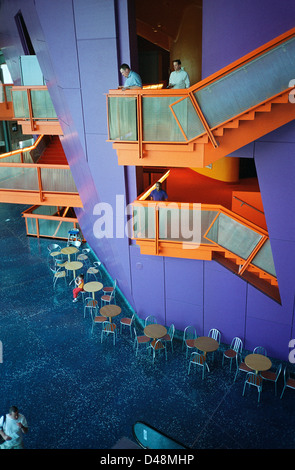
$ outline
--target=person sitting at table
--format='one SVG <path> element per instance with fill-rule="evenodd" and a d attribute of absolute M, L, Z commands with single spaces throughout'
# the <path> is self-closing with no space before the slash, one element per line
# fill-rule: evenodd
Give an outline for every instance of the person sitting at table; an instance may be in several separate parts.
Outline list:
<path fill-rule="evenodd" d="M 73 290 L 73 302 L 77 302 L 78 300 L 78 295 L 82 290 L 83 292 L 84 284 L 84 276 L 85 275 L 81 274 L 80 275 L 76 277 L 75 282 L 76 287 Z"/>

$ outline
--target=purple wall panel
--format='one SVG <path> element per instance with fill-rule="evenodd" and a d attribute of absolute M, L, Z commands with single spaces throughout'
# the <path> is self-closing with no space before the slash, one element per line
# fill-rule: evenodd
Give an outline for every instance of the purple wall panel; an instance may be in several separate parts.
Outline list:
<path fill-rule="evenodd" d="M 180 296 L 179 300 L 175 300 L 166 298 L 166 325 L 168 326 L 173 323 L 176 329 L 182 331 L 185 327 L 190 325 L 195 327 L 198 335 L 201 336 L 203 333 L 203 306 L 197 305 L 185 300 L 183 300 Z"/>
<path fill-rule="evenodd" d="M 80 41 L 78 43 L 79 66 L 80 72 L 83 102 L 83 110 L 86 133 L 100 134 L 104 133 L 107 140 L 106 95 L 110 88 L 116 88 L 118 84 L 117 79 L 116 42 L 114 37 L 109 39 L 96 39 Z M 110 151 L 112 151 L 112 145 L 109 143 Z M 107 54 L 102 52 L 107 50 Z"/>
<path fill-rule="evenodd" d="M 294 27 L 295 4 L 289 0 L 244 0 L 240 1 L 232 0 L 207 0 L 203 2 L 203 36 L 202 73 L 203 78 L 213 73 L 290 29 Z"/>
<path fill-rule="evenodd" d="M 205 263 L 204 282 L 204 333 L 206 334 L 210 328 L 216 328 L 220 330 L 222 337 L 221 341 L 225 343 L 230 343 L 233 337 L 238 336 L 244 341 L 245 325 L 245 309 L 247 290 L 247 284 L 235 275 L 213 261 Z"/>
<path fill-rule="evenodd" d="M 159 324 L 162 320 L 165 324 L 165 309 L 164 286 L 164 267 L 163 258 L 161 257 L 142 255 L 140 253 L 139 247 L 134 245 L 130 247 L 130 261 L 132 281 L 132 290 L 134 302 L 138 316 L 144 320 L 149 315 L 153 315 L 157 317 Z"/>
<path fill-rule="evenodd" d="M 245 346 L 248 350 L 253 350 L 257 346 L 264 346 L 266 349 L 269 356 L 273 357 L 277 357 L 283 360 L 287 361 L 289 351 L 288 347 L 290 332 L 290 328 L 285 324 L 278 322 L 265 321 L 254 318 L 248 318 L 246 331 L 247 339 Z"/>
<path fill-rule="evenodd" d="M 105 38 L 113 38 L 116 36 L 115 19 L 114 0 L 89 0 L 81 2 L 80 0 L 73 0 L 73 4 L 75 16 L 75 20 L 77 40 L 94 39 L 98 37 Z"/>

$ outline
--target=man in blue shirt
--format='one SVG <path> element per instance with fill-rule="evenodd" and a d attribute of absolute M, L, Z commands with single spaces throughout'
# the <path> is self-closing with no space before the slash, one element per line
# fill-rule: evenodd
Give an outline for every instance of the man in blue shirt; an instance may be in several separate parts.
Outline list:
<path fill-rule="evenodd" d="M 119 86 L 122 90 L 131 89 L 138 89 L 142 88 L 142 81 L 140 75 L 130 69 L 129 65 L 123 63 L 120 67 L 120 72 L 126 79 L 124 86 Z"/>
<path fill-rule="evenodd" d="M 162 183 L 158 182 L 156 184 L 156 189 L 153 190 L 150 194 L 150 198 L 155 201 L 166 201 L 168 198 L 168 196 L 166 192 L 161 188 L 161 184 Z"/>

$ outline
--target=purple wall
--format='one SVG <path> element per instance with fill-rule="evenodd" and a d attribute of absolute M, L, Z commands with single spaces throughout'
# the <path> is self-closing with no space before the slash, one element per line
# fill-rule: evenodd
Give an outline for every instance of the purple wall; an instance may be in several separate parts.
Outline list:
<path fill-rule="evenodd" d="M 229 343 L 234 335 L 241 336 L 247 349 L 261 344 L 266 347 L 269 354 L 286 360 L 288 355 L 288 341 L 295 333 L 292 327 L 294 312 L 294 283 L 291 270 L 295 263 L 294 230 L 292 178 L 294 182 L 294 122 L 239 150 L 234 155 L 255 158 L 282 298 L 282 307 L 216 263 L 212 262 L 140 255 L 139 247 L 129 243 L 128 238 L 98 240 L 93 233 L 93 227 L 98 217 L 92 213 L 97 202 L 108 202 L 115 208 L 117 194 L 125 196 L 127 204 L 136 197 L 135 167 L 125 168 L 117 165 L 117 156 L 107 138 L 106 100 L 105 93 L 118 85 L 119 78 L 118 68 L 121 62 L 131 62 L 136 70 L 136 40 L 131 5 L 127 0 L 111 0 L 35 1 L 6 0 L 1 3 L 0 18 L 3 25 L 0 40 L 14 80 L 19 80 L 17 57 L 22 53 L 13 17 L 21 9 L 64 132 L 63 145 L 85 209 L 77 211 L 81 226 L 87 240 L 104 264 L 140 317 L 152 314 L 168 326 L 172 321 L 179 330 L 190 324 L 196 327 L 198 334 L 207 334 L 210 328 L 217 327 L 222 333 L 222 341 Z M 263 0 L 205 0 L 203 14 L 203 76 L 209 75 L 293 26 L 294 8 L 289 1 Z"/>

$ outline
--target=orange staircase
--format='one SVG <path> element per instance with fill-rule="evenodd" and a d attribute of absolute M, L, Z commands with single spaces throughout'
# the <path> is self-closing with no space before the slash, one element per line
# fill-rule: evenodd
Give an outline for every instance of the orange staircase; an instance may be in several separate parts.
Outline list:
<path fill-rule="evenodd" d="M 68 165 L 68 163 L 62 145 L 58 136 L 53 136 L 50 142 L 42 153 L 38 161 L 39 164 L 66 165 Z"/>
<path fill-rule="evenodd" d="M 118 164 L 157 167 L 174 167 L 203 168 L 224 157 L 295 119 L 295 107 L 290 97 L 293 92 L 292 79 L 295 74 L 295 63 L 292 58 L 295 52 L 295 28 L 285 33 L 186 90 L 110 90 L 107 96 L 108 108 L 109 141 L 113 142 L 113 148 L 117 150 Z M 126 125 L 126 114 L 129 118 Z"/>

